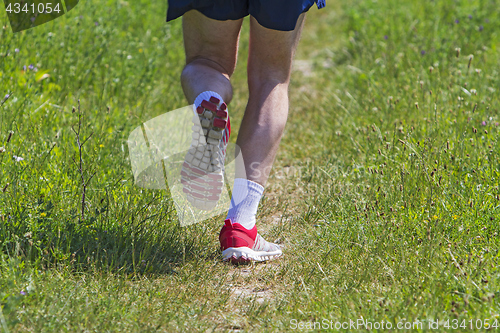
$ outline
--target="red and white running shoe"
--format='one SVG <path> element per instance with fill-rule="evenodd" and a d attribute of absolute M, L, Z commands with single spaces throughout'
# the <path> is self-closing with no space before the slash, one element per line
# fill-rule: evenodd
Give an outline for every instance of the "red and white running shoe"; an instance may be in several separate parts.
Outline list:
<path fill-rule="evenodd" d="M 258 262 L 272 260 L 282 256 L 282 252 L 280 246 L 276 244 L 268 242 L 259 235 L 255 226 L 250 230 L 245 229 L 240 223 L 232 223 L 230 219 L 226 219 L 219 236 L 223 261 L 229 261 L 235 264 L 248 263 L 252 261 L 256 261 Z"/>
<path fill-rule="evenodd" d="M 215 97 L 211 97 L 209 101 L 203 100 L 200 106 L 197 107 L 193 120 L 193 127 L 192 142 L 190 148 L 185 157 L 181 172 L 181 182 L 183 185 L 183 190 L 189 202 L 195 207 L 202 210 L 211 210 L 216 206 L 222 192 L 224 181 L 223 173 L 226 154 L 226 148 L 229 140 L 230 132 L 230 124 L 227 109 L 227 105 Z"/>

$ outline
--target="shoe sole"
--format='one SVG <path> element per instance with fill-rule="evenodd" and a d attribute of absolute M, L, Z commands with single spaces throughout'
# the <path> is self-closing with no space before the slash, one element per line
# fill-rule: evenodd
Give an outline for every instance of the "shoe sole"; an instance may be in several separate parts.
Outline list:
<path fill-rule="evenodd" d="M 204 210 L 210 210 L 214 208 L 219 200 L 221 195 L 224 183 L 223 173 L 225 156 L 225 145 L 229 138 L 229 130 L 228 132 L 229 120 L 225 103 L 221 103 L 217 98 L 213 97 L 208 101 L 204 100 L 196 110 L 197 114 L 193 116 L 192 137 L 192 141 L 191 146 L 185 157 L 181 172 L 181 182 L 188 201 L 196 208 Z"/>
<path fill-rule="evenodd" d="M 249 263 L 253 261 L 257 262 L 261 262 L 273 260 L 278 258 L 283 255 L 281 250 L 277 251 L 270 252 L 260 251 L 255 251 L 247 247 L 240 247 L 234 248 L 232 247 L 227 249 L 222 252 L 222 257 L 223 261 L 229 261 L 234 264 L 240 264 Z"/>

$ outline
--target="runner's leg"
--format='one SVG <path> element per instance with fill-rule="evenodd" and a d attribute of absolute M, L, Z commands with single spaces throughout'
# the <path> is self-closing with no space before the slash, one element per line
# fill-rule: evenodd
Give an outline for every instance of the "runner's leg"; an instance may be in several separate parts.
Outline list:
<path fill-rule="evenodd" d="M 249 54 L 247 71 L 248 75 L 249 99 L 239 132 L 236 144 L 241 148 L 245 166 L 246 177 L 239 166 L 237 177 L 245 178 L 264 186 L 271 170 L 286 122 L 288 113 L 288 89 L 290 80 L 292 61 L 300 36 L 304 21 L 305 12 L 298 19 L 295 30 L 286 32 L 268 29 L 262 26 L 251 16 L 250 21 L 250 35 Z"/>
<path fill-rule="evenodd" d="M 237 143 L 240 147 L 242 152 L 244 168 L 237 163 L 237 173 L 232 193 L 231 204 L 226 220 L 219 237 L 223 259 L 235 263 L 272 260 L 281 256 L 282 252 L 279 245 L 268 242 L 257 233 L 256 222 L 256 215 L 268 176 L 273 163 L 286 122 L 288 111 L 288 88 L 290 79 L 292 60 L 300 36 L 305 14 L 301 14 L 297 22 L 295 30 L 286 32 L 268 29 L 260 25 L 255 18 L 250 17 L 250 33 L 249 56 L 247 69 L 248 75 L 249 99 L 239 132 Z"/>
<path fill-rule="evenodd" d="M 223 172 L 227 143 L 230 135 L 229 118 L 226 107 L 232 96 L 232 87 L 229 79 L 233 72 L 236 64 L 239 32 L 241 28 L 242 19 L 234 21 L 220 21 L 211 19 L 197 11 L 191 10 L 183 15 L 183 28 L 186 58 L 186 65 L 181 75 L 181 79 L 184 92 L 189 102 L 194 104 L 197 117 L 193 118 L 192 141 L 190 148 L 185 157 L 181 172 L 181 182 L 188 201 L 195 207 L 202 210 L 211 210 L 216 207 L 223 189 Z"/>
<path fill-rule="evenodd" d="M 193 103 L 196 97 L 201 93 L 205 91 L 214 91 L 218 93 L 227 104 L 232 100 L 232 88 L 229 78 L 233 74 L 236 64 L 239 35 L 243 19 L 232 21 L 219 21 L 208 18 L 196 10 L 191 10 L 183 15 L 183 30 L 186 59 L 186 65 L 181 76 L 181 81 L 184 92 L 189 103 Z"/>
<path fill-rule="evenodd" d="M 234 183 L 231 204 L 227 218 L 242 225 L 246 229 L 250 230 L 255 227 L 258 206 L 278 148 L 288 115 L 288 88 L 290 79 L 292 60 L 300 36 L 305 14 L 301 14 L 297 22 L 295 30 L 286 32 L 268 29 L 260 25 L 255 18 L 250 17 L 250 36 L 248 68 L 249 99 L 239 132 L 237 140 L 237 144 L 241 149 L 244 167 L 241 160 L 237 160 L 236 178 Z"/>

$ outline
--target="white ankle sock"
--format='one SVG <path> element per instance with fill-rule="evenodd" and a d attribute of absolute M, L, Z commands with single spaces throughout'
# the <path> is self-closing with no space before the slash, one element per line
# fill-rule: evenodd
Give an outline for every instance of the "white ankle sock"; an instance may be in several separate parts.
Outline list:
<path fill-rule="evenodd" d="M 210 97 L 214 96 L 214 97 L 218 98 L 222 103 L 223 101 L 223 100 L 221 96 L 217 93 L 213 91 L 204 91 L 197 96 L 194 102 L 194 110 L 196 115 L 196 108 L 201 105 L 202 101 L 205 100 L 209 101 Z"/>
<path fill-rule="evenodd" d="M 256 215 L 259 203 L 264 191 L 264 187 L 257 183 L 243 178 L 235 178 L 232 194 L 231 203 L 226 219 L 230 219 L 234 223 L 238 223 L 248 230 L 252 229 L 256 223 Z"/>

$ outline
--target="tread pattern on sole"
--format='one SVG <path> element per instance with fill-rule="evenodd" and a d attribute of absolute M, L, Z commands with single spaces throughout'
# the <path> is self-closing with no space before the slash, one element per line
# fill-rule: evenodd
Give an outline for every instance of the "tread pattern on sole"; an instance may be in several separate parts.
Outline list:
<path fill-rule="evenodd" d="M 281 251 L 272 252 L 270 253 L 268 252 L 264 254 L 260 254 L 256 252 L 249 248 L 242 247 L 240 248 L 229 248 L 223 251 L 222 256 L 223 261 L 230 262 L 234 264 L 238 264 L 249 263 L 253 261 L 257 262 L 261 262 L 273 260 L 278 258 L 283 255 Z"/>
<path fill-rule="evenodd" d="M 186 154 L 181 173 L 181 182 L 188 201 L 196 208 L 204 210 L 211 210 L 216 206 L 222 192 L 224 184 L 224 179 L 223 174 L 226 149 L 230 134 L 230 125 L 227 110 L 227 105 L 215 97 L 211 97 L 209 101 L 203 100 L 200 106 L 196 107 L 196 113 L 193 117 L 192 136 L 192 140 L 190 148 Z"/>

